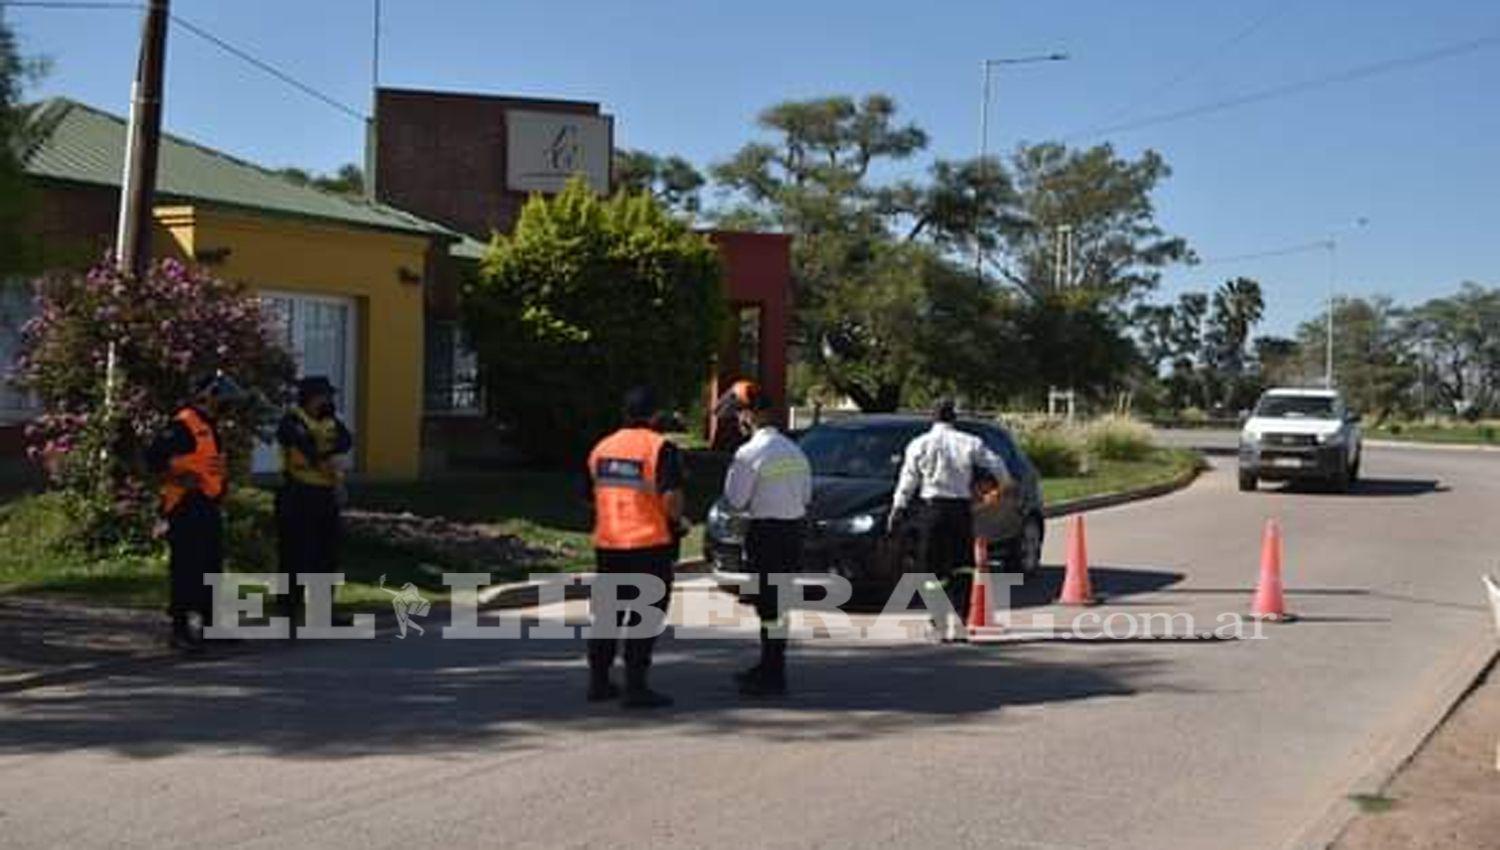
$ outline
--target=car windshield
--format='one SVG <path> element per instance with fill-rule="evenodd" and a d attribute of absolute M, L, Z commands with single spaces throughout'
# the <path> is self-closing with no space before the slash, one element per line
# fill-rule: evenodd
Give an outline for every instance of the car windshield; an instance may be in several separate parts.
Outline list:
<path fill-rule="evenodd" d="M 922 425 L 901 425 L 841 426 L 823 426 L 811 428 L 799 441 L 810 462 L 814 475 L 832 477 L 893 479 L 898 476 L 906 445 L 923 431 Z"/>
<path fill-rule="evenodd" d="M 1265 396 L 1259 402 L 1255 411 L 1256 417 L 1271 418 L 1312 418 L 1323 419 L 1334 418 L 1334 399 L 1330 397 L 1316 396 Z"/>

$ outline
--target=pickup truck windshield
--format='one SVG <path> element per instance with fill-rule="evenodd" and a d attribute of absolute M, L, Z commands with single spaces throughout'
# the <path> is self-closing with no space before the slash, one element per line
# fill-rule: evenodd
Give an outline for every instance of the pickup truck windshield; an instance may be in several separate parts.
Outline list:
<path fill-rule="evenodd" d="M 1265 396 L 1258 402 L 1254 416 L 1266 418 L 1303 418 L 1326 419 L 1335 418 L 1334 399 L 1326 397 L 1282 396 Z"/>

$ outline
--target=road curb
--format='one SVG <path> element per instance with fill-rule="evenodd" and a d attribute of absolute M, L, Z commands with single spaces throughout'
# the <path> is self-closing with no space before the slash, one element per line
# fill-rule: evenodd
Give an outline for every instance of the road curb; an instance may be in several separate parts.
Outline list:
<path fill-rule="evenodd" d="M 1500 648 L 1487 636 L 1460 656 L 1428 692 L 1429 698 L 1414 719 L 1394 734 L 1381 736 L 1369 742 L 1369 755 L 1364 760 L 1365 772 L 1333 801 L 1322 815 L 1288 846 L 1287 850 L 1326 850 L 1342 835 L 1359 811 L 1350 798 L 1357 795 L 1379 795 L 1437 731 L 1500 658 Z"/>
<path fill-rule="evenodd" d="M 1430 442 L 1373 439 L 1367 439 L 1363 441 L 1364 447 L 1384 449 L 1410 449 L 1422 451 L 1490 453 L 1500 453 L 1500 446 L 1487 444 L 1444 443 Z"/>
<path fill-rule="evenodd" d="M 298 645 L 287 641 L 253 641 L 232 650 L 215 652 L 202 656 L 186 656 L 170 650 L 76 665 L 0 679 L 0 696 L 48 686 L 67 684 L 106 676 L 138 672 L 183 661 L 223 659 L 275 647 L 290 647 Z M 1205 465 L 1201 463 L 1166 482 L 1132 490 L 1109 493 L 1062 502 L 1044 507 L 1044 517 L 1051 518 L 1114 507 L 1166 495 L 1188 487 L 1204 471 Z M 480 594 L 479 607 L 482 611 L 509 610 L 539 606 L 541 583 L 526 580 L 493 586 Z M 709 566 L 703 557 L 680 560 L 674 569 L 677 576 L 709 573 Z M 586 599 L 590 588 L 580 581 L 594 573 L 575 573 L 577 578 L 564 587 L 564 600 Z M 378 614 L 376 638 L 387 637 L 395 631 L 394 621 L 381 622 Z M 447 605 L 434 605 L 440 609 Z"/>
<path fill-rule="evenodd" d="M 1085 497 L 1044 506 L 1043 514 L 1047 519 L 1108 508 L 1159 497 L 1181 490 L 1193 483 L 1206 468 L 1200 452 L 1199 463 L 1169 481 L 1136 489 Z"/>

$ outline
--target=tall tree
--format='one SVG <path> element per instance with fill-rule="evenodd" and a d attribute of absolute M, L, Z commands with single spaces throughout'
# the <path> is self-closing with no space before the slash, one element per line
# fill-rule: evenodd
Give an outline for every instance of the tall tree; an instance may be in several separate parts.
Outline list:
<path fill-rule="evenodd" d="M 773 226 L 794 234 L 793 260 L 798 309 L 794 330 L 796 346 L 819 380 L 855 400 L 864 410 L 893 409 L 924 371 L 917 319 L 929 309 L 927 282 L 937 271 L 942 258 L 917 246 L 895 246 L 892 227 L 896 216 L 884 192 L 867 181 L 873 165 L 907 158 L 926 145 L 926 135 L 914 125 L 898 122 L 895 102 L 880 94 L 856 102 L 846 96 L 787 102 L 768 108 L 757 121 L 771 140 L 750 143 L 711 170 L 718 182 L 738 195 L 739 205 L 728 213 L 728 221 Z"/>
<path fill-rule="evenodd" d="M 690 216 L 697 214 L 701 208 L 701 190 L 706 182 L 705 177 L 691 163 L 679 156 L 661 156 L 644 151 L 619 149 L 615 151 L 613 167 L 614 189 L 648 193 L 671 210 Z"/>
<path fill-rule="evenodd" d="M 1003 279 L 1036 299 L 1055 289 L 1058 272 L 1059 241 L 1072 241 L 1072 279 L 1063 283 L 1097 292 L 1102 307 L 1117 312 L 1158 285 L 1163 267 L 1194 258 L 1184 238 L 1168 235 L 1156 220 L 1152 193 L 1171 172 L 1161 155 L 1149 150 L 1134 161 L 1119 157 L 1109 144 L 1076 151 L 1055 142 L 1020 147 L 1011 162 L 1018 209 L 1005 220 L 997 238 L 1007 250 L 995 259 Z M 1069 228 L 1072 237 L 1060 235 L 1059 228 Z"/>
<path fill-rule="evenodd" d="M 42 65 L 23 59 L 12 31 L 0 19 L 0 276 L 29 269 L 27 243 L 22 237 L 22 222 L 26 211 L 28 194 L 26 190 L 21 153 L 25 123 L 21 101 L 23 84 L 30 77 L 40 73 Z"/>
<path fill-rule="evenodd" d="M 1401 408 L 1409 397 L 1415 375 L 1413 364 L 1404 354 L 1404 344 L 1398 323 L 1399 313 L 1388 297 L 1342 298 L 1334 302 L 1334 364 L 1335 382 L 1352 408 L 1375 415 L 1378 420 Z M 1297 340 L 1302 353 L 1304 375 L 1323 375 L 1326 338 L 1326 314 L 1299 326 Z"/>
<path fill-rule="evenodd" d="M 1476 416 L 1500 409 L 1500 288 L 1484 288 L 1470 281 L 1455 295 L 1431 300 L 1407 312 L 1402 331 L 1412 358 L 1419 362 L 1420 379 L 1436 391 L 1424 400 L 1431 406 L 1441 404 L 1449 412 Z"/>

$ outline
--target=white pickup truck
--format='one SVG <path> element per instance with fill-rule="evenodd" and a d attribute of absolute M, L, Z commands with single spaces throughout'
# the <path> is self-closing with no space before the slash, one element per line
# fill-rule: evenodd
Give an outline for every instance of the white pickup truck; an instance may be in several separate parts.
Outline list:
<path fill-rule="evenodd" d="M 1239 449 L 1239 488 L 1243 491 L 1255 491 L 1260 480 L 1319 480 L 1340 491 L 1347 491 L 1358 476 L 1362 451 L 1361 416 L 1349 411 L 1340 395 L 1331 389 L 1270 389 L 1262 395 L 1241 433 Z"/>

